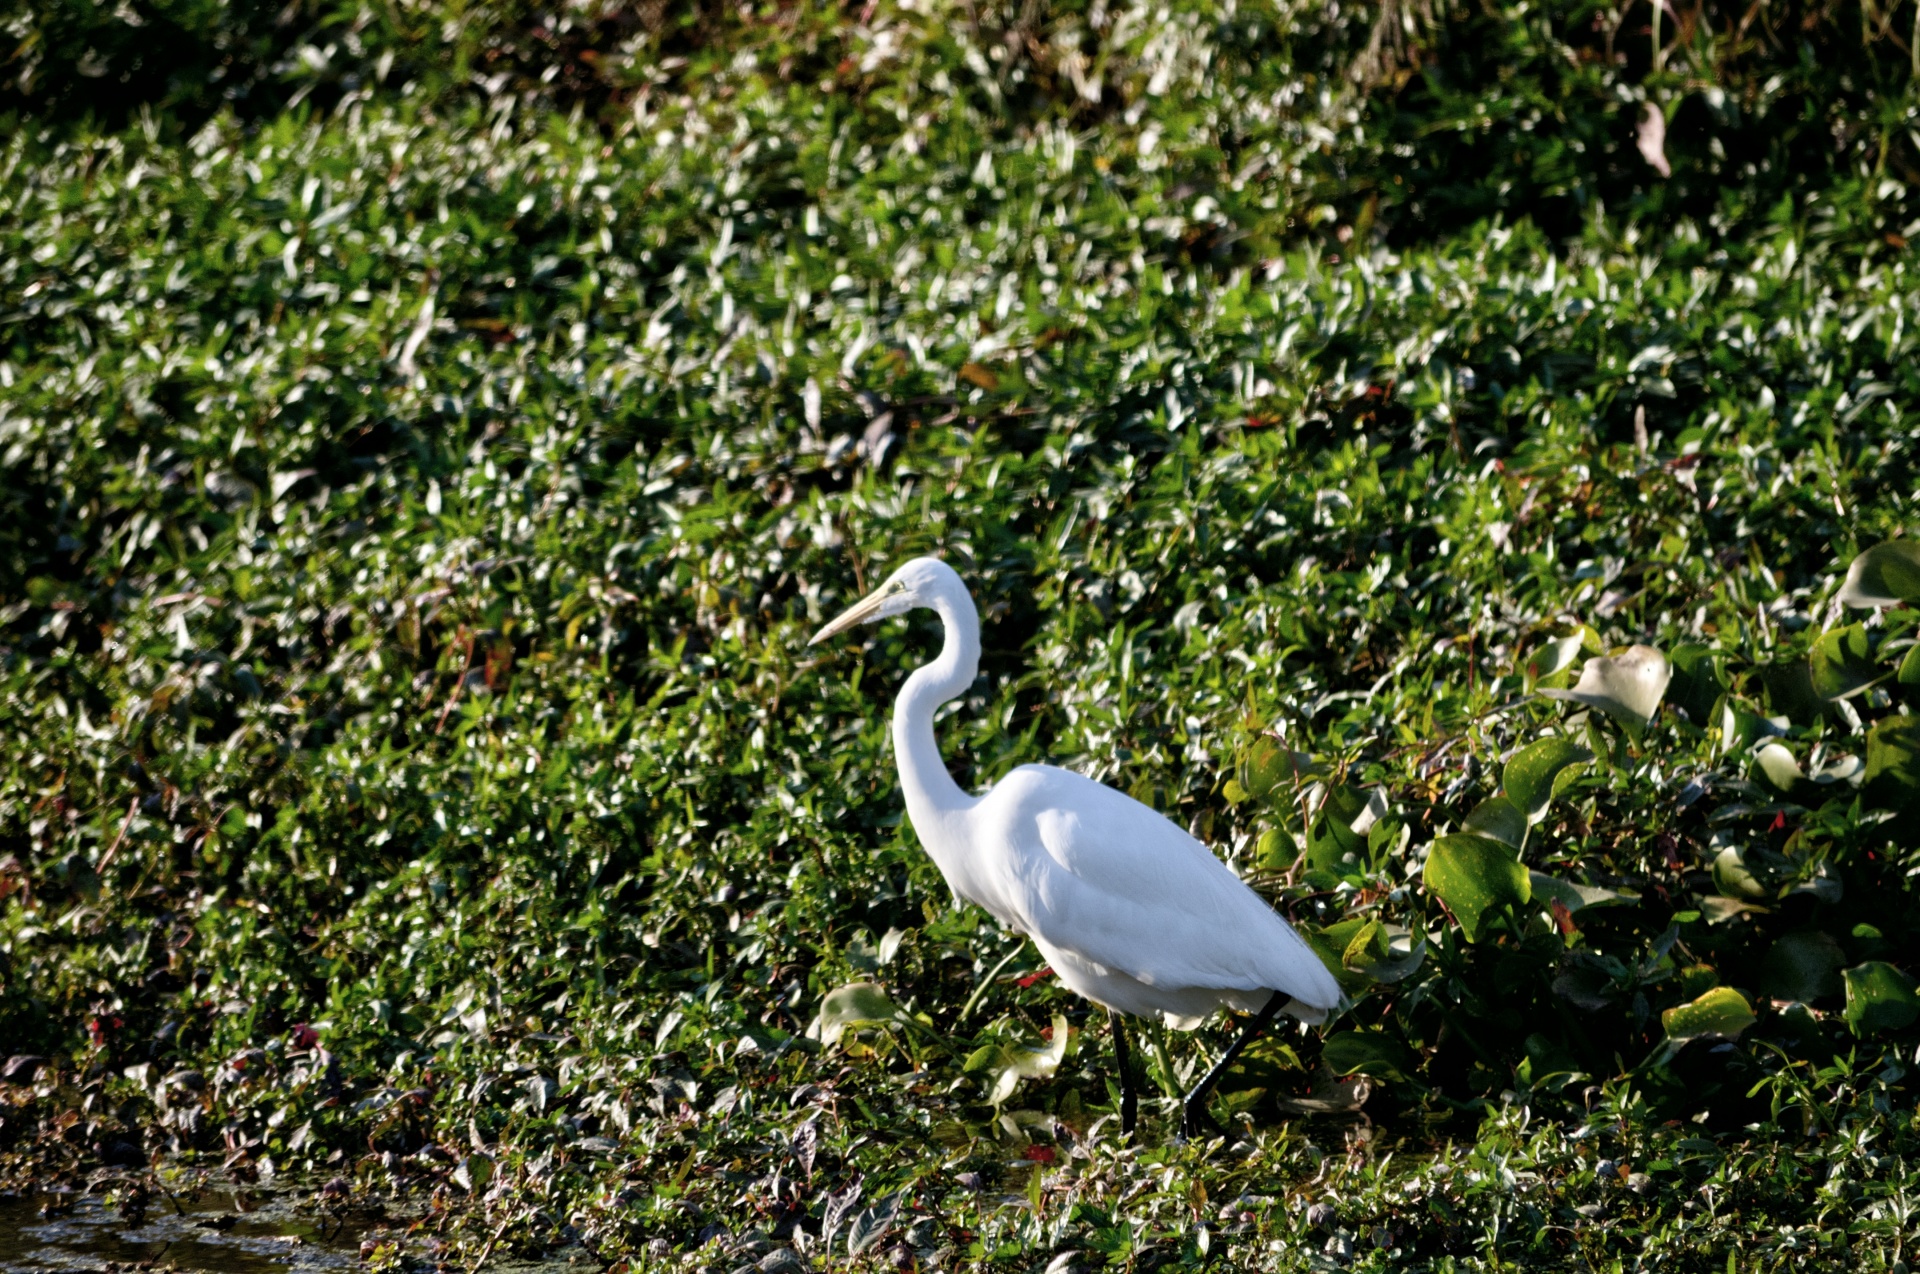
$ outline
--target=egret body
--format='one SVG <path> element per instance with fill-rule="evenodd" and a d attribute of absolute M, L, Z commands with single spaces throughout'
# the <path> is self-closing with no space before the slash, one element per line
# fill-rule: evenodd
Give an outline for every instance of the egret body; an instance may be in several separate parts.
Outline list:
<path fill-rule="evenodd" d="M 978 613 L 962 580 L 945 562 L 925 557 L 906 563 L 873 592 L 823 628 L 810 645 L 857 625 L 928 607 L 941 617 L 946 635 L 939 657 L 910 674 L 896 700 L 891 731 L 907 812 L 915 832 L 958 898 L 979 906 L 1031 939 L 1067 987 L 1110 1011 L 1122 1082 L 1124 1130 L 1132 1133 L 1136 1106 L 1120 1014 L 1157 1015 L 1174 1028 L 1191 1029 L 1217 1008 L 1238 1008 L 1257 1016 L 1184 1102 L 1183 1133 L 1199 1132 L 1212 1086 L 1253 1035 L 1282 1010 L 1315 1023 L 1342 999 L 1338 985 L 1320 959 L 1278 914 L 1200 842 L 1142 803 L 1082 775 L 1046 764 L 1019 766 L 983 795 L 970 796 L 952 779 L 939 753 L 933 728 L 935 709 L 962 693 L 976 677 L 980 646 Z"/>

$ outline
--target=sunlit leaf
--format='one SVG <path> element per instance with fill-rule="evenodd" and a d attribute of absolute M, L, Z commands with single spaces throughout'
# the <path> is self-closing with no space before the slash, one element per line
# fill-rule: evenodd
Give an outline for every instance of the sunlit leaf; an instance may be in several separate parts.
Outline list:
<path fill-rule="evenodd" d="M 1590 751 L 1563 736 L 1549 736 L 1520 749 L 1507 760 L 1503 772 L 1503 784 L 1506 797 L 1523 813 L 1528 823 L 1539 823 L 1545 816 L 1552 799 L 1572 769 L 1592 759 Z"/>
<path fill-rule="evenodd" d="M 1757 1020 L 1747 1000 L 1734 989 L 1722 986 L 1711 989 L 1690 1002 L 1664 1011 L 1661 1016 L 1667 1040 L 1680 1043 L 1703 1037 L 1736 1039 Z"/>
<path fill-rule="evenodd" d="M 1480 835 L 1455 834 L 1438 838 L 1431 847 L 1424 872 L 1425 886 L 1451 910 L 1468 942 L 1476 941 L 1487 915 L 1500 908 L 1526 903 L 1532 894 L 1528 872 L 1510 847 Z"/>
<path fill-rule="evenodd" d="M 1469 813 L 1464 821 L 1464 829 L 1497 841 L 1518 851 L 1524 843 L 1529 820 L 1516 805 L 1505 797 L 1497 796 L 1482 802 Z"/>
<path fill-rule="evenodd" d="M 1324 1041 L 1322 1057 L 1328 1068 L 1338 1077 L 1358 1073 L 1404 1081 L 1413 1074 L 1417 1064 L 1410 1051 L 1400 1042 L 1385 1034 L 1374 1031 L 1350 1030 L 1332 1034 Z"/>
<path fill-rule="evenodd" d="M 1898 968 L 1880 961 L 1870 961 L 1844 971 L 1846 1019 L 1854 1034 L 1859 1035 L 1904 1029 L 1920 1017 L 1920 997 L 1916 993 L 1914 981 Z"/>
<path fill-rule="evenodd" d="M 1841 699 L 1853 696 L 1886 678 L 1888 671 L 1875 665 L 1869 633 L 1863 625 L 1856 624 L 1829 631 L 1816 642 L 1809 658 L 1810 674 L 1815 692 L 1827 699 Z"/>
<path fill-rule="evenodd" d="M 905 1020 L 906 1015 L 877 983 L 857 982 L 842 986 L 829 993 L 822 1001 L 818 1017 L 817 1037 L 825 1044 L 834 1044 L 850 1028 L 891 1025 Z"/>
<path fill-rule="evenodd" d="M 1635 645 L 1618 656 L 1601 656 L 1588 659 L 1578 682 L 1570 690 L 1548 689 L 1539 692 L 1550 697 L 1578 702 L 1605 712 L 1636 733 L 1644 728 L 1657 710 L 1671 676 L 1671 667 L 1659 650 L 1645 645 Z"/>
<path fill-rule="evenodd" d="M 1841 602 L 1854 607 L 1873 607 L 1894 605 L 1903 602 L 1920 604 L 1920 540 L 1896 540 L 1869 547 L 1850 563 L 1846 577 L 1837 595 Z"/>

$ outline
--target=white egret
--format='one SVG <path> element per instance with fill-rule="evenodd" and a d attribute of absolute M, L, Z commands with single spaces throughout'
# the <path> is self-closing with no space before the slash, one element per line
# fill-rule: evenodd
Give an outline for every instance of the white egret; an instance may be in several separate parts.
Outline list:
<path fill-rule="evenodd" d="M 1195 1137 L 1208 1119 L 1205 1102 L 1215 1083 L 1250 1040 L 1282 1010 L 1314 1023 L 1342 1000 L 1338 984 L 1307 943 L 1204 845 L 1146 805 L 1080 774 L 1048 765 L 1019 766 L 982 796 L 970 796 L 957 785 L 943 764 L 933 729 L 935 709 L 963 692 L 976 677 L 980 647 L 978 613 L 961 578 L 941 560 L 923 557 L 909 562 L 811 638 L 814 645 L 853 626 L 928 607 L 942 619 L 946 637 L 938 658 L 909 675 L 898 695 L 892 725 L 895 754 L 910 823 L 958 899 L 976 904 L 1030 938 L 1068 988 L 1108 1009 L 1121 1081 L 1123 1131 L 1133 1133 L 1138 1108 L 1120 1013 L 1159 1017 L 1176 1029 L 1192 1029 L 1214 1010 L 1227 1006 L 1256 1015 L 1183 1101 L 1182 1134 Z"/>

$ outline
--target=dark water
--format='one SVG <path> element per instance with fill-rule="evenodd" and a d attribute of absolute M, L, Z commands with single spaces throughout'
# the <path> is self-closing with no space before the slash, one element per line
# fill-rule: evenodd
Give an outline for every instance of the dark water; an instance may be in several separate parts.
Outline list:
<path fill-rule="evenodd" d="M 354 1269 L 366 1222 L 340 1224 L 330 1218 L 294 1210 L 293 1196 L 250 1188 L 240 1191 L 213 1187 L 175 1204 L 157 1191 L 149 1201 L 142 1224 L 134 1227 L 100 1195 L 54 1194 L 0 1200 L 0 1274 L 102 1274 L 111 1267 L 173 1266 L 183 1273 L 203 1271 L 225 1274 L 317 1274 Z M 66 1215 L 41 1215 L 49 1200 L 59 1209 L 72 1204 Z"/>

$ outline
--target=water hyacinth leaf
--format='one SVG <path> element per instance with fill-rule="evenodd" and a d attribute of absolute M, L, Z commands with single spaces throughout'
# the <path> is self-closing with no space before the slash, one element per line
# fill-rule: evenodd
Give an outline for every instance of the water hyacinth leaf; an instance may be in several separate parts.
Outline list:
<path fill-rule="evenodd" d="M 1841 970 L 1845 963 L 1845 954 L 1837 940 L 1820 930 L 1786 934 L 1773 944 L 1762 962 L 1759 986 L 1764 993 L 1776 999 L 1808 1003 L 1840 994 L 1842 987 Z"/>
<path fill-rule="evenodd" d="M 1805 659 L 1791 659 L 1773 662 L 1760 668 L 1760 678 L 1766 692 L 1768 706 L 1777 717 L 1793 724 L 1809 725 L 1832 716 L 1832 706 L 1814 687 L 1811 668 Z"/>
<path fill-rule="evenodd" d="M 1528 819 L 1513 802 L 1504 797 L 1497 796 L 1484 801 L 1470 812 L 1463 823 L 1467 830 L 1495 840 L 1516 850 L 1522 848 L 1528 830 Z"/>
<path fill-rule="evenodd" d="M 1318 776 L 1320 771 L 1309 754 L 1295 751 L 1269 736 L 1260 736 L 1249 745 L 1241 763 L 1238 780 L 1246 795 L 1255 799 L 1290 798 L 1297 787 Z"/>
<path fill-rule="evenodd" d="M 836 988 L 823 999 L 818 1018 L 817 1037 L 825 1044 L 834 1044 L 850 1028 L 879 1025 L 890 1025 L 906 1021 L 906 1015 L 878 984 L 867 982 L 856 982 Z"/>
<path fill-rule="evenodd" d="M 1815 693 L 1829 700 L 1845 699 L 1856 695 L 1883 680 L 1889 674 L 1874 663 L 1871 639 L 1864 625 L 1854 624 L 1828 632 L 1817 641 L 1809 657 L 1810 676 Z"/>
<path fill-rule="evenodd" d="M 1384 953 L 1375 945 L 1356 955 L 1349 944 L 1347 958 L 1353 967 L 1377 983 L 1393 984 L 1404 980 L 1418 970 L 1424 961 L 1427 945 L 1425 938 L 1415 938 L 1408 929 L 1394 925 L 1383 925 Z"/>
<path fill-rule="evenodd" d="M 1858 787 L 1864 779 L 1865 763 L 1860 757 L 1846 753 L 1830 755 L 1807 776 L 1816 785 L 1827 786 L 1843 782 Z"/>
<path fill-rule="evenodd" d="M 1579 656 L 1584 644 L 1583 638 L 1579 633 L 1550 640 L 1531 653 L 1525 666 L 1525 677 L 1530 684 L 1557 674 L 1571 667 Z"/>
<path fill-rule="evenodd" d="M 1668 653 L 1674 674 L 1665 698 L 1694 725 L 1704 728 L 1711 724 L 1713 708 L 1727 689 L 1719 652 L 1699 644 L 1684 644 Z"/>
<path fill-rule="evenodd" d="M 996 1107 L 1004 1103 L 1014 1092 L 1023 1079 L 1052 1077 L 1064 1059 L 1070 1035 L 1069 1024 L 1064 1015 L 1054 1014 L 1051 1020 L 1049 1037 L 1037 1045 L 999 1049 L 997 1073 L 988 1095 L 989 1102 Z"/>
<path fill-rule="evenodd" d="M 1592 752 L 1564 736 L 1550 736 L 1520 749 L 1507 760 L 1503 772 L 1503 785 L 1506 797 L 1523 815 L 1529 825 L 1543 820 L 1562 779 L 1572 768 L 1592 760 Z"/>
<path fill-rule="evenodd" d="M 1920 687 L 1920 640 L 1908 648 L 1900 663 L 1895 676 L 1895 683 L 1903 687 Z"/>
<path fill-rule="evenodd" d="M 1914 981 L 1893 965 L 1879 961 L 1870 961 L 1844 970 L 1845 1016 L 1850 1028 L 1856 1036 L 1877 1032 L 1902 1030 L 1920 1017 L 1920 997 L 1916 993 Z"/>
<path fill-rule="evenodd" d="M 1920 803 L 1920 716 L 1888 716 L 1875 723 L 1869 732 L 1863 779 L 1867 795 L 1874 804 L 1883 808 L 1903 810 Z"/>
<path fill-rule="evenodd" d="M 1342 783 L 1329 787 L 1309 840 L 1308 861 L 1310 866 L 1323 871 L 1338 872 L 1365 844 L 1365 831 L 1354 831 L 1355 820 L 1364 819 L 1369 812 L 1369 798 L 1357 789 Z"/>
<path fill-rule="evenodd" d="M 1731 696 L 1722 700 L 1719 720 L 1720 746 L 1721 753 L 1730 753 L 1746 749 L 1760 739 L 1785 735 L 1791 726 L 1786 717 L 1771 718 L 1742 708 Z"/>
<path fill-rule="evenodd" d="M 1755 752 L 1755 766 L 1773 787 L 1782 793 L 1790 793 L 1807 778 L 1798 761 L 1786 747 L 1777 743 L 1768 743 Z"/>
<path fill-rule="evenodd" d="M 1328 1068 L 1338 1077 L 1357 1073 L 1403 1081 L 1415 1072 L 1417 1064 L 1412 1054 L 1402 1043 L 1380 1032 L 1353 1030 L 1329 1035 L 1324 1044 L 1322 1058 Z"/>
<path fill-rule="evenodd" d="M 1769 892 L 1747 867 L 1743 853 L 1738 847 L 1728 846 L 1720 851 L 1713 862 L 1712 873 L 1715 886 L 1724 897 L 1748 901 L 1756 901 L 1767 897 Z"/>
<path fill-rule="evenodd" d="M 1301 857 L 1299 845 L 1290 832 L 1283 828 L 1275 827 L 1264 831 L 1256 843 L 1255 862 L 1259 869 L 1267 871 L 1286 871 Z"/>
<path fill-rule="evenodd" d="M 1616 903 L 1628 903 L 1638 900 L 1636 895 L 1603 887 L 1579 884 L 1537 872 L 1529 872 L 1529 880 L 1534 901 L 1559 902 L 1570 912 L 1577 912 L 1586 908 Z"/>
<path fill-rule="evenodd" d="M 1920 541 L 1896 540 L 1871 547 L 1853 559 L 1837 597 L 1843 604 L 1856 607 L 1878 607 L 1920 602 Z"/>
<path fill-rule="evenodd" d="M 1423 875 L 1425 886 L 1452 912 L 1468 942 L 1476 941 L 1489 914 L 1499 908 L 1524 904 L 1531 898 L 1531 885 L 1528 873 L 1511 848 L 1487 837 L 1471 834 L 1455 834 L 1437 838 L 1430 851 Z"/>
<path fill-rule="evenodd" d="M 1576 702 L 1599 710 L 1616 719 L 1634 736 L 1643 730 L 1657 710 L 1672 675 L 1671 665 L 1660 651 L 1648 645 L 1635 645 L 1618 655 L 1589 658 L 1577 683 L 1570 689 L 1543 689 L 1541 695 Z"/>
<path fill-rule="evenodd" d="M 1662 1014 L 1662 1023 L 1668 1042 L 1678 1044 L 1705 1037 L 1736 1039 L 1757 1020 L 1749 1002 L 1734 988 L 1722 986 L 1711 989 L 1690 1002 L 1665 1010 Z"/>

